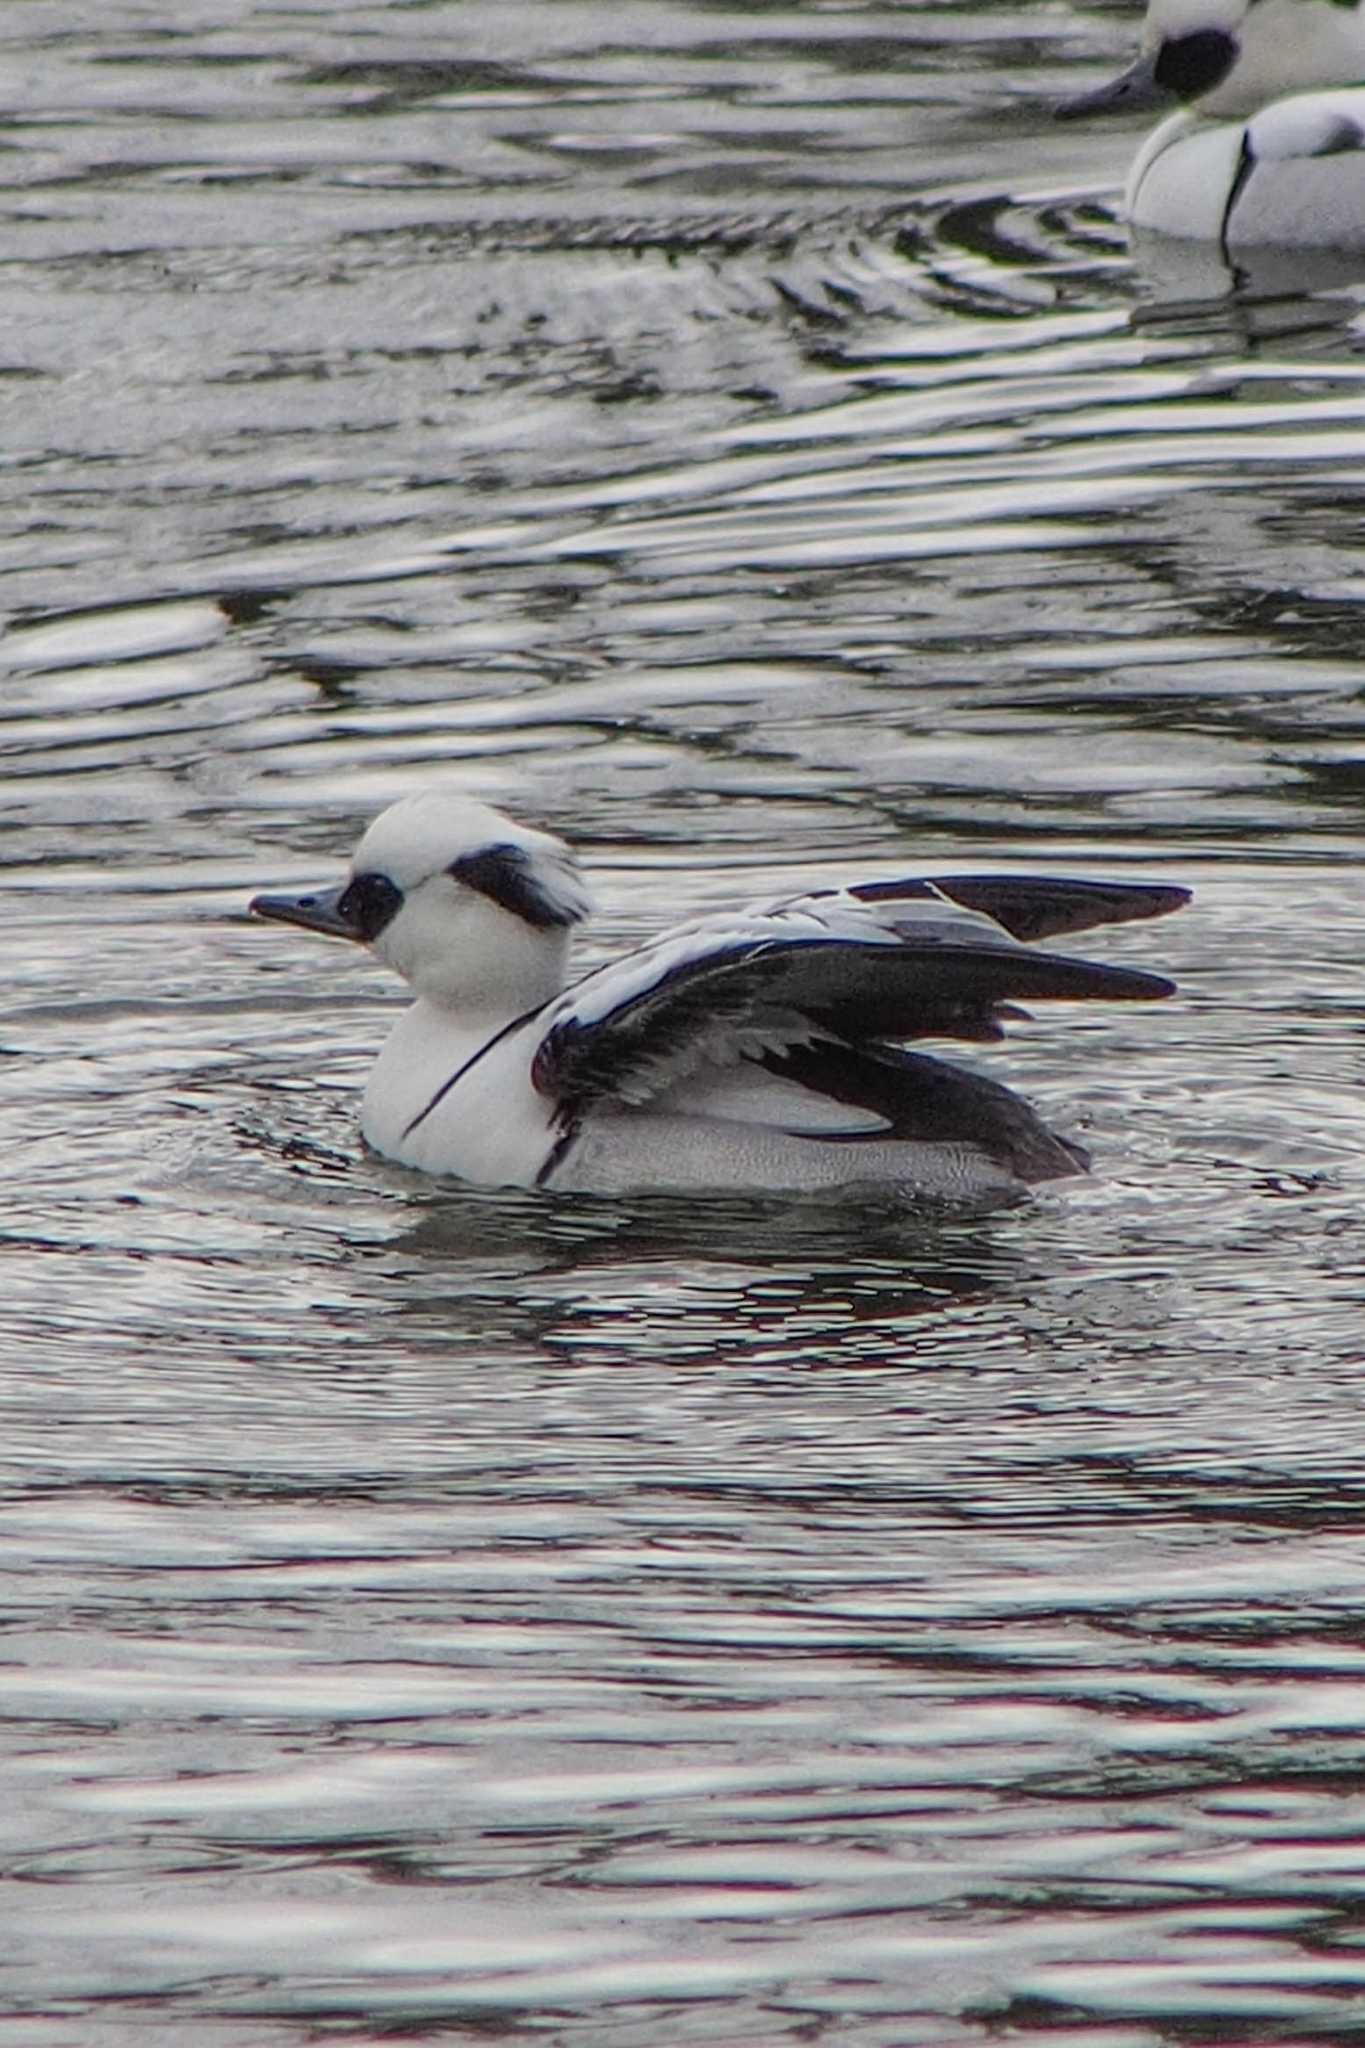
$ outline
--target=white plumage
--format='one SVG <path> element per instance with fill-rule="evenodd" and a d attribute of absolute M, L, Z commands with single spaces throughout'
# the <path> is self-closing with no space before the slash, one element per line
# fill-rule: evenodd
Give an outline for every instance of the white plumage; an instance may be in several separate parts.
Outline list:
<path fill-rule="evenodd" d="M 1365 17 L 1360 0 L 1149 0 L 1140 57 L 1120 78 L 1061 107 L 1063 116 L 1181 103 L 1144 141 L 1130 170 L 1124 208 L 1132 224 L 1174 236 L 1238 245 L 1365 250 Z"/>
<path fill-rule="evenodd" d="M 994 876 L 907 878 L 772 900 L 685 924 L 567 986 L 569 938 L 589 903 L 567 846 L 444 787 L 399 802 L 364 834 L 345 882 L 330 890 L 256 897 L 258 915 L 363 942 L 407 980 L 417 1000 L 396 1022 L 366 1086 L 361 1127 L 377 1151 L 421 1170 L 482 1183 L 613 1191 L 653 1188 L 877 1189 L 942 1196 L 993 1196 L 1086 1168 L 1085 1156 L 1000 1085 L 903 1044 L 930 1036 L 994 1040 L 1020 998 L 1149 999 L 1172 991 L 1161 977 L 1036 950 L 1025 939 L 1165 913 L 1188 895 L 1168 885 Z"/>

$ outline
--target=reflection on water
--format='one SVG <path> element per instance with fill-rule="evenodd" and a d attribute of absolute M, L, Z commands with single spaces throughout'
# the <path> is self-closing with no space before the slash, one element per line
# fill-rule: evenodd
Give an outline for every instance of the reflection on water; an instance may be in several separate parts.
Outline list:
<path fill-rule="evenodd" d="M 1049 106 L 1108 50 L 1070 13 L 651 5 L 379 8 L 85 9 L 50 0 L 6 25 L 4 705 L 6 924 L 3 1432 L 7 1802 L 0 1829 L 4 2007 L 25 2043 L 518 2037 L 598 2045 L 835 2039 L 866 2048 L 1032 2036 L 1103 2048 L 1185 2039 L 1341 2039 L 1362 2029 L 1359 1598 L 1360 1047 L 1362 282 L 1351 266 L 1127 242 L 1111 206 L 1132 139 L 1054 127 Z M 1170 929 L 1114 931 L 1107 957 L 1172 968 L 1183 993 L 1153 1014 L 1046 1015 L 982 1059 L 1096 1154 L 1095 1179 L 994 1216 L 766 1202 L 552 1200 L 431 1185 L 364 1154 L 354 1100 L 393 998 L 368 962 L 247 925 L 249 893 L 331 872 L 362 818 L 438 765 L 569 832 L 594 870 L 604 951 L 736 896 L 947 861 L 1168 874 L 1197 893 Z"/>

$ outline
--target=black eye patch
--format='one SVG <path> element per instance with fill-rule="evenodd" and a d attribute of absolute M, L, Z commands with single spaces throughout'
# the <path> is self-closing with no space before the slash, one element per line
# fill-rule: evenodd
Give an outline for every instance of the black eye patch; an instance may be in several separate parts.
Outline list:
<path fill-rule="evenodd" d="M 1157 56 L 1153 74 L 1156 84 L 1184 101 L 1192 101 L 1216 87 L 1227 75 L 1237 60 L 1238 44 L 1233 36 L 1221 30 L 1206 30 L 1164 40 Z"/>
<path fill-rule="evenodd" d="M 337 914 L 349 923 L 365 941 L 373 941 L 402 907 L 403 893 L 389 878 L 375 871 L 355 876 L 337 901 Z"/>
<path fill-rule="evenodd" d="M 513 844 L 489 846 L 451 863 L 447 871 L 457 881 L 483 895 L 537 929 L 564 928 L 576 922 L 578 913 L 551 895 L 535 873 L 525 852 Z"/>

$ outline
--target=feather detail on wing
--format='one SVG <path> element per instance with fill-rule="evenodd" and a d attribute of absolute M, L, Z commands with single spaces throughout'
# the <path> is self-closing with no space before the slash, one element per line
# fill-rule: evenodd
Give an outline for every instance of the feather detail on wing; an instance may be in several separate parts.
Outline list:
<path fill-rule="evenodd" d="M 995 1041 L 1018 1000 L 1067 999 L 1139 1000 L 1169 996 L 1173 984 L 1153 974 L 1029 950 L 1002 927 L 1008 914 L 1024 928 L 1049 930 L 1157 912 L 1122 904 L 1123 884 L 1082 901 L 1062 885 L 1016 882 L 1008 876 L 870 885 L 770 903 L 737 916 L 703 920 L 588 976 L 553 1005 L 533 1065 L 533 1085 L 571 1118 L 599 1099 L 645 1101 L 702 1066 L 724 1066 L 823 1038 L 864 1046 L 929 1037 Z M 957 900 L 959 890 L 996 903 L 1002 922 Z"/>
<path fill-rule="evenodd" d="M 938 895 L 986 916 L 1018 940 L 1031 941 L 1093 928 L 1099 925 L 1144 920 L 1169 914 L 1189 903 L 1191 891 L 1179 885 L 1097 881 L 1065 877 L 1042 877 L 1008 874 L 952 875 L 855 885 L 845 893 L 866 903 Z"/>
<path fill-rule="evenodd" d="M 1357 84 L 1330 89 L 1320 89 L 1289 95 L 1259 110 L 1246 125 L 1246 150 L 1254 164 L 1358 155 L 1365 147 L 1365 94 Z"/>

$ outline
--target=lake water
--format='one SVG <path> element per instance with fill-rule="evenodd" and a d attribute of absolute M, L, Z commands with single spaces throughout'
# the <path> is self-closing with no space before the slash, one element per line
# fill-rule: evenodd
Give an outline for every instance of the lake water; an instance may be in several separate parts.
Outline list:
<path fill-rule="evenodd" d="M 1114 201 L 1134 131 L 1053 126 L 1050 103 L 1123 60 L 1136 9 L 449 0 L 415 4 L 17 0 L 0 24 L 3 474 L 6 929 L 0 1568 L 0 2035 L 16 2048 L 500 2041 L 603 2047 L 1337 2041 L 1365 2034 L 1365 1097 L 1365 659 L 1365 272 L 1267 259 L 1232 277 L 1209 251 L 1128 247 Z M 331 878 L 365 818 L 439 769 L 572 835 L 602 899 L 590 959 L 700 908 L 789 885 L 963 863 L 1178 879 L 1198 892 L 1181 918 L 1098 935 L 1094 954 L 1174 973 L 1182 994 L 1158 1009 L 1049 1012 L 980 1059 L 1093 1149 L 1096 1176 L 994 1218 L 744 1202 L 560 1201 L 425 1183 L 364 1153 L 355 1094 L 396 995 L 368 960 L 245 917 L 253 890 Z"/>

